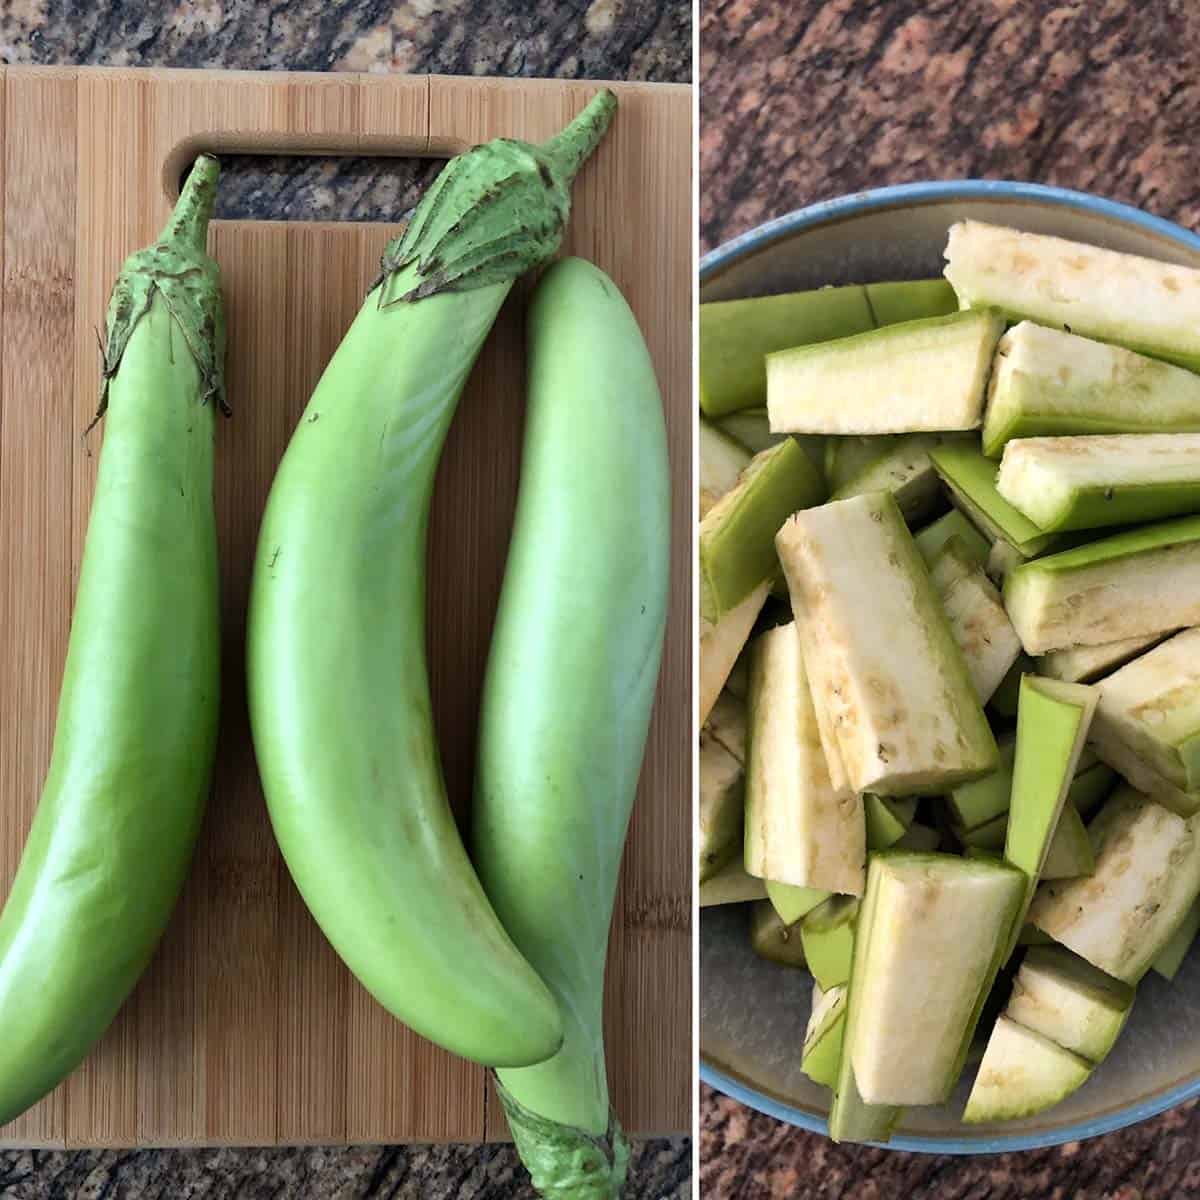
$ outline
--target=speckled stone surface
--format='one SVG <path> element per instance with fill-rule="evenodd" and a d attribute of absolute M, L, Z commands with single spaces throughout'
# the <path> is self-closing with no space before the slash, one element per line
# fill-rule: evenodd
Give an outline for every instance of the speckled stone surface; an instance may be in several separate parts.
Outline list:
<path fill-rule="evenodd" d="M 865 1147 L 842 1146 L 761 1115 L 703 1086 L 700 1107 L 700 1195 L 707 1200 L 970 1200 L 1193 1200 L 1200 1195 L 1200 1110 L 1194 1102 L 1139 1125 L 1100 1138 L 1022 1154 L 963 1157 L 910 1154 Z"/>
<path fill-rule="evenodd" d="M 700 23 L 702 249 L 707 250 L 773 216 L 859 189 L 912 180 L 979 176 L 1034 180 L 1095 191 L 1200 229 L 1200 180 L 1195 155 L 1200 107 L 1200 7 L 1191 0 L 1071 0 L 787 0 L 707 0 Z M 1200 1195 L 1200 1109 L 1193 1104 L 1107 1137 L 1028 1154 L 957 1159 L 841 1146 L 762 1116 L 704 1087 L 700 1115 L 701 1194 L 714 1200 L 1081 1200 L 1179 1200 Z"/>
<path fill-rule="evenodd" d="M 7 1200 L 288 1200 L 534 1200 L 536 1195 L 510 1146 L 437 1147 L 166 1150 L 47 1152 L 0 1152 L 0 1196 Z M 692 1194 L 689 1139 L 660 1139 L 637 1146 L 625 1196 L 639 1200 L 687 1200 Z"/>
<path fill-rule="evenodd" d="M 0 7 L 0 61 L 11 63 L 512 75 L 687 82 L 691 77 L 691 0 L 307 0 L 170 0 L 166 3 L 6 0 Z M 442 1146 L 114 1152 L 0 1152 L 0 1199 L 5 1200 L 124 1200 L 139 1198 L 226 1200 L 531 1200 L 534 1194 L 511 1146 Z M 406 213 L 439 163 L 433 161 L 259 159 L 226 160 L 218 216 L 305 219 L 392 220 Z M 646 1141 L 636 1146 L 626 1195 L 634 1200 L 683 1200 L 691 1194 L 691 1142 L 687 1137 Z"/>
<path fill-rule="evenodd" d="M 1200 110 L 1200 6 L 1193 0 L 777 0 L 704 0 L 700 25 L 702 251 L 781 213 L 859 189 L 907 181 L 981 176 L 1039 181 L 1094 191 L 1195 227 L 1200 226 L 1200 174 L 1196 169 L 1197 114 Z"/>
<path fill-rule="evenodd" d="M 189 0 L 90 4 L 84 0 L 7 0 L 0 8 L 0 59 L 6 63 L 500 75 L 688 82 L 692 78 L 691 0 Z M 234 156 L 225 160 L 216 216 L 227 218 L 334 220 L 396 220 L 409 211 L 440 164 L 440 160 L 318 159 Z"/>

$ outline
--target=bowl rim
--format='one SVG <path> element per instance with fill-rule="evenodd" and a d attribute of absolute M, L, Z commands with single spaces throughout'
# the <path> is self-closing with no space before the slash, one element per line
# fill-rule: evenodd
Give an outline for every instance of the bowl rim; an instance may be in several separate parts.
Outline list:
<path fill-rule="evenodd" d="M 699 282 L 702 287 L 710 275 L 774 241 L 828 221 L 903 204 L 928 203 L 968 199 L 1005 198 L 1047 203 L 1053 206 L 1079 209 L 1133 226 L 1200 252 L 1200 235 L 1170 220 L 1146 212 L 1131 205 L 1085 192 L 1050 185 L 1004 180 L 966 179 L 906 183 L 864 190 L 806 206 L 763 223 L 731 239 L 701 257 L 699 268 Z"/>
<path fill-rule="evenodd" d="M 725 242 L 700 259 L 699 286 L 716 272 L 773 242 L 831 220 L 900 205 L 998 197 L 1031 201 L 1085 211 L 1128 224 L 1200 252 L 1200 235 L 1176 223 L 1124 203 L 1085 192 L 1043 184 L 1003 180 L 969 179 L 906 183 L 865 190 L 818 202 L 777 217 Z M 1018 1133 L 969 1139 L 899 1135 L 879 1148 L 933 1154 L 973 1155 L 1041 1149 L 1106 1134 L 1140 1122 L 1200 1095 L 1200 1075 L 1161 1093 L 1098 1117 L 1041 1133 Z M 784 1122 L 828 1136 L 827 1120 L 771 1097 L 705 1061 L 698 1047 L 700 1081 L 749 1107 Z"/>

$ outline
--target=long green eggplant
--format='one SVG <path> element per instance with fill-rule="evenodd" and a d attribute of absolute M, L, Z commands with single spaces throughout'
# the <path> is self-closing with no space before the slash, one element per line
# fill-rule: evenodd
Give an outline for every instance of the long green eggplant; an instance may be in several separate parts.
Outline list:
<path fill-rule="evenodd" d="M 548 989 L 508 938 L 478 883 L 447 802 L 432 718 L 425 654 L 425 549 L 430 498 L 441 448 L 467 376 L 515 278 L 556 251 L 569 213 L 569 182 L 607 129 L 616 99 L 603 90 L 564 131 L 541 147 L 500 139 L 453 159 L 427 192 L 403 235 L 387 246 L 380 276 L 318 384 L 277 472 L 261 527 L 248 619 L 248 685 L 253 739 L 274 830 L 296 885 L 334 948 L 379 1002 L 420 1034 L 465 1057 L 493 1066 L 529 1065 L 552 1056 L 563 1041 L 562 1018 Z"/>
<path fill-rule="evenodd" d="M 475 860 L 488 895 L 516 943 L 549 984 L 564 1013 L 567 1034 L 562 1050 L 546 1064 L 498 1073 L 500 1093 L 519 1150 L 541 1194 L 563 1200 L 617 1196 L 629 1153 L 608 1099 L 601 1018 L 606 950 L 622 849 L 639 775 L 661 656 L 667 604 L 670 491 L 663 411 L 649 354 L 632 313 L 611 280 L 591 264 L 571 258 L 550 269 L 534 294 L 528 321 L 528 406 L 517 513 L 484 687 L 473 833 Z"/>
<path fill-rule="evenodd" d="M 215 158 L 200 157 L 189 176 L 174 214 L 157 243 L 127 259 L 108 308 L 101 410 L 105 424 L 48 774 L 16 878 L 0 920 L 0 1126 L 20 1114 L 72 1071 L 111 1022 L 150 959 L 171 914 L 189 865 L 212 775 L 219 700 L 219 653 L 217 547 L 212 497 L 214 409 L 223 399 L 224 330 L 218 269 L 204 250 L 219 170 Z"/>

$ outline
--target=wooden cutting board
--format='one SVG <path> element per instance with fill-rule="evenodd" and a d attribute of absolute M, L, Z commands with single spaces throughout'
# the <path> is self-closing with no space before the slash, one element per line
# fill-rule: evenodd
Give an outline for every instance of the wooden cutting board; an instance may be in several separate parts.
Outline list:
<path fill-rule="evenodd" d="M 483 1071 L 434 1048 L 387 1015 L 349 975 L 305 910 L 273 842 L 248 736 L 243 681 L 244 607 L 260 515 L 273 473 L 312 387 L 359 305 L 393 225 L 237 221 L 214 223 L 209 245 L 222 267 L 229 325 L 228 382 L 235 417 L 218 425 L 216 493 L 222 566 L 224 691 L 218 766 L 205 826 L 187 888 L 156 959 L 100 1046 L 52 1096 L 0 1131 L 0 1143 L 43 1146 L 468 1141 L 505 1135 Z M 433 77 L 5 68 L 0 93 L 3 240 L 0 347 L 0 898 L 8 893 L 45 772 L 100 438 L 81 436 L 97 405 L 97 336 L 110 286 L 126 254 L 152 240 L 168 213 L 182 167 L 198 149 L 447 156 L 498 134 L 539 141 L 560 128 L 594 92 L 596 84 Z M 566 251 L 590 258 L 613 276 L 635 309 L 654 356 L 667 410 L 674 489 L 671 623 L 659 696 L 614 919 L 607 996 L 610 1072 L 618 1115 L 634 1133 L 681 1131 L 690 1127 L 691 461 L 691 96 L 687 87 L 615 84 L 621 107 L 609 136 L 577 181 Z M 514 292 L 472 377 L 441 463 L 431 528 L 430 657 L 436 715 L 450 794 L 461 818 L 469 801 L 479 688 L 506 549 L 519 469 L 526 284 Z"/>

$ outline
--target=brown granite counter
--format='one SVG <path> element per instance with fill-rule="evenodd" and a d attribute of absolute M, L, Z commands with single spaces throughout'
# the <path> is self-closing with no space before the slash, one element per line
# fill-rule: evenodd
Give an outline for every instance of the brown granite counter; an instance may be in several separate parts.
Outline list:
<path fill-rule="evenodd" d="M 508 75 L 689 82 L 692 62 L 691 0 L 169 0 L 162 4 L 136 0 L 7 0 L 0 8 L 0 61 L 7 63 Z M 272 1200 L 527 1200 L 535 1195 L 510 1145 L 474 1146 L 105 1151 L 0 1151 L 0 1199 L 8 1200 L 129 1200 L 136 1197 Z M 395 220 L 411 206 L 437 162 L 387 163 L 358 159 L 257 159 L 226 162 L 218 217 Z M 635 1145 L 627 1195 L 633 1200 L 682 1200 L 691 1194 L 691 1139 L 677 1137 L 641 1141 Z"/>
<path fill-rule="evenodd" d="M 1196 169 L 1200 79 L 1200 6 L 1189 0 L 756 0 L 704 0 L 700 25 L 701 157 L 700 161 L 702 253 L 771 217 L 855 190 L 908 181 L 973 177 L 1031 180 L 1097 192 L 1197 228 L 1200 224 L 1200 174 Z"/>
<path fill-rule="evenodd" d="M 1200 229 L 1200 177 L 1196 161 L 1200 85 L 1200 7 L 1190 0 L 925 0 L 707 0 L 700 22 L 702 252 L 768 219 L 814 202 L 866 188 L 915 180 L 979 177 L 1031 180 L 1090 190 Z M 775 1121 L 703 1087 L 700 1118 L 701 1194 L 714 1200 L 1090 1200 L 1177 1200 L 1200 1196 L 1200 1109 L 1192 1104 L 1108 1137 L 1028 1154 L 955 1158 L 846 1147 Z"/>

